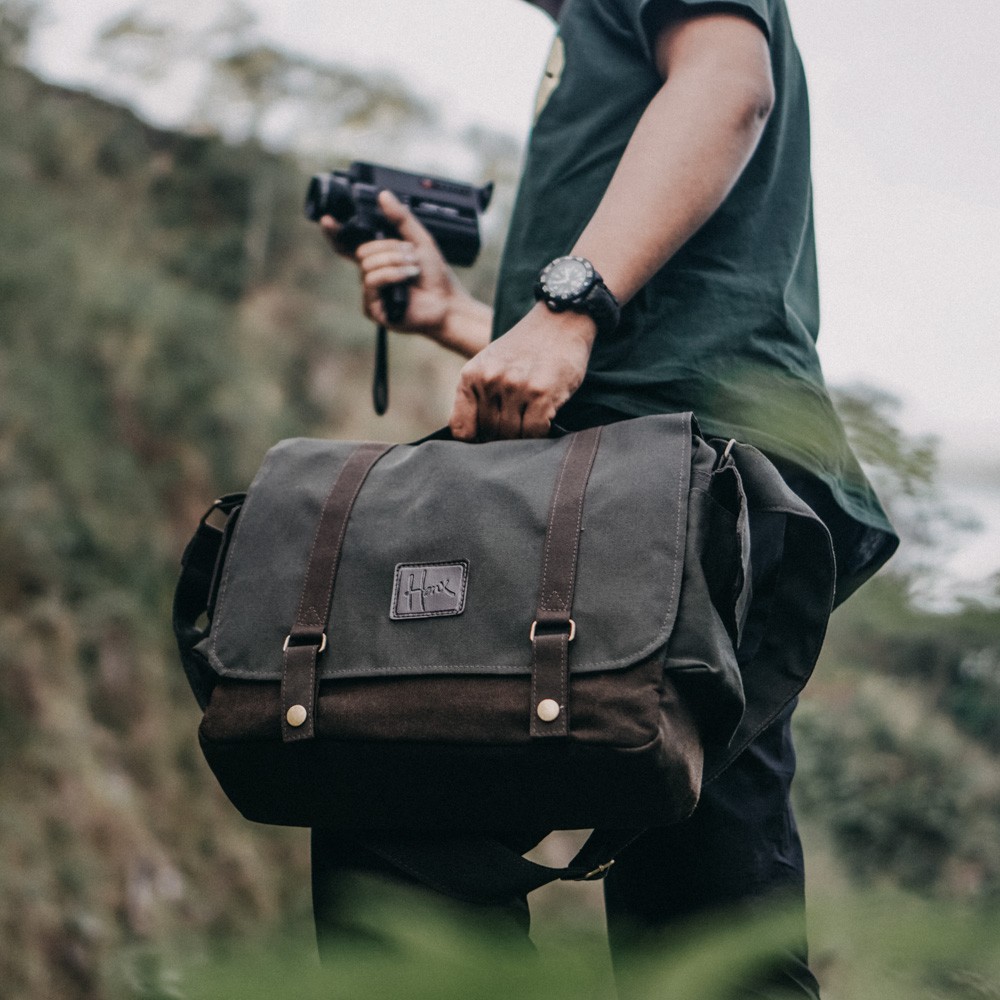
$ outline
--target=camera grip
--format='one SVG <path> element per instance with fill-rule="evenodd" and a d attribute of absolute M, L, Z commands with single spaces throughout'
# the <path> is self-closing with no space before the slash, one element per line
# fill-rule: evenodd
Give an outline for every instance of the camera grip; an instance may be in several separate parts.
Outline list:
<path fill-rule="evenodd" d="M 389 324 L 399 323 L 404 319 L 408 305 L 408 286 L 404 283 L 398 283 L 384 287 L 381 291 L 380 295 Z"/>

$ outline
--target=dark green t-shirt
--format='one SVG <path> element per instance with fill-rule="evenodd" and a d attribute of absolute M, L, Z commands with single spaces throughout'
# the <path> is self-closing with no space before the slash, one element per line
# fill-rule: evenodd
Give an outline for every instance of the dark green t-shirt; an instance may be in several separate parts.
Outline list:
<path fill-rule="evenodd" d="M 502 262 L 496 298 L 494 336 L 504 333 L 531 309 L 537 272 L 553 257 L 569 252 L 596 209 L 639 119 L 662 82 L 651 51 L 656 31 L 672 10 L 728 9 L 745 14 L 764 30 L 770 43 L 776 102 L 754 156 L 721 207 L 624 308 L 618 332 L 596 341 L 585 381 L 564 412 L 568 416 L 596 406 L 630 416 L 691 409 L 706 433 L 742 439 L 817 476 L 859 529 L 846 589 L 868 577 L 896 548 L 895 534 L 850 448 L 826 390 L 815 347 L 819 318 L 810 172 L 808 99 L 802 64 L 791 33 L 784 0 L 567 0 L 539 96 L 540 111 L 534 127 Z"/>

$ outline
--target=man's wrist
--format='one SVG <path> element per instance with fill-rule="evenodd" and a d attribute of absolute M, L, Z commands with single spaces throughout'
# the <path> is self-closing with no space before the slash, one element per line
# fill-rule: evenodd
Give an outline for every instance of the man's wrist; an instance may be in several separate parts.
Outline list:
<path fill-rule="evenodd" d="M 553 312 L 542 302 L 537 302 L 531 311 L 546 324 L 546 329 L 552 330 L 554 338 L 573 337 L 582 341 L 589 351 L 593 346 L 598 331 L 596 322 L 590 315 L 568 310 L 560 312 Z"/>
<path fill-rule="evenodd" d="M 476 299 L 463 288 L 457 287 L 439 329 L 433 337 L 442 346 L 467 358 L 475 356 L 489 343 L 492 329 L 493 313 L 492 308 Z"/>

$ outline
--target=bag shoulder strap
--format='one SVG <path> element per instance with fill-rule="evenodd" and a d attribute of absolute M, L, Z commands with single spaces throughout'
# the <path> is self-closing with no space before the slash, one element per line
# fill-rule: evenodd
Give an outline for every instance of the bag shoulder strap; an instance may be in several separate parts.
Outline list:
<path fill-rule="evenodd" d="M 223 555 L 227 532 L 208 522 L 216 511 L 229 518 L 241 506 L 246 497 L 244 493 L 233 493 L 217 498 L 202 517 L 182 556 L 180 577 L 175 591 L 172 613 L 172 625 L 186 675 L 198 703 L 203 710 L 207 705 L 217 676 L 194 647 L 205 637 L 206 630 L 198 626 L 198 620 L 206 613 L 211 614 L 214 597 L 213 590 L 219 563 Z"/>

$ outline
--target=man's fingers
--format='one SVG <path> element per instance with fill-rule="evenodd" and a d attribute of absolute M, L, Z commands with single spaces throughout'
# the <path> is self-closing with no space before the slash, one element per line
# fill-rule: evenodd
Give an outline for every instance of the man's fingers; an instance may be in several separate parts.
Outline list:
<path fill-rule="evenodd" d="M 533 401 L 525 407 L 521 422 L 521 436 L 525 438 L 540 438 L 545 437 L 550 433 L 552 421 L 555 417 L 555 410 L 547 399 L 540 398 Z"/>
<path fill-rule="evenodd" d="M 501 399 L 506 388 L 500 373 L 484 369 L 477 355 L 463 368 L 460 378 L 452 420 L 452 432 L 457 438 L 456 425 L 462 433 L 462 440 L 492 441 L 501 437 Z"/>
<path fill-rule="evenodd" d="M 498 396 L 477 394 L 478 405 L 477 414 L 478 436 L 479 441 L 495 441 L 503 438 L 501 423 L 503 416 L 502 403 Z"/>
<path fill-rule="evenodd" d="M 363 246 L 359 251 L 358 258 L 362 273 L 362 282 L 366 291 L 379 289 L 391 285 L 412 281 L 420 276 L 421 268 L 416 259 L 414 249 L 410 243 L 388 242 L 383 241 L 380 249 L 370 250 L 362 255 Z"/>
<path fill-rule="evenodd" d="M 500 395 L 494 398 L 496 428 L 494 436 L 500 439 L 507 440 L 519 439 L 524 436 L 522 424 L 526 404 L 521 396 L 513 390 L 509 389 Z"/>
<path fill-rule="evenodd" d="M 403 238 L 417 245 L 436 245 L 430 234 L 403 203 L 390 190 L 383 190 L 379 195 L 379 205 L 388 220 L 394 224 Z"/>
<path fill-rule="evenodd" d="M 463 380 L 459 384 L 449 423 L 449 427 L 454 438 L 465 441 L 475 441 L 478 434 L 478 400 L 473 391 Z"/>
<path fill-rule="evenodd" d="M 360 245 L 356 253 L 359 263 L 377 262 L 383 258 L 390 258 L 398 260 L 406 259 L 412 261 L 416 259 L 415 249 L 412 243 L 398 240 L 382 239 L 384 240 L 373 240 Z"/>
<path fill-rule="evenodd" d="M 407 282 L 419 277 L 421 270 L 417 264 L 406 264 L 381 267 L 371 271 L 364 271 L 363 283 L 366 290 L 378 290 L 387 286 Z"/>
<path fill-rule="evenodd" d="M 339 237 L 343 227 L 331 216 L 328 215 L 321 218 L 319 224 L 324 234 L 337 254 L 348 259 L 353 259 L 354 255 L 347 250 L 340 242 Z"/>
<path fill-rule="evenodd" d="M 549 433 L 560 399 L 549 391 L 530 373 L 500 369 L 495 371 L 481 363 L 481 357 L 476 357 L 462 371 L 451 422 L 453 433 L 464 440 L 504 440 L 545 437 Z"/>
<path fill-rule="evenodd" d="M 389 323 L 384 304 L 378 294 L 370 295 L 366 293 L 363 300 L 363 312 L 372 321 L 380 325 L 387 326 Z"/>

